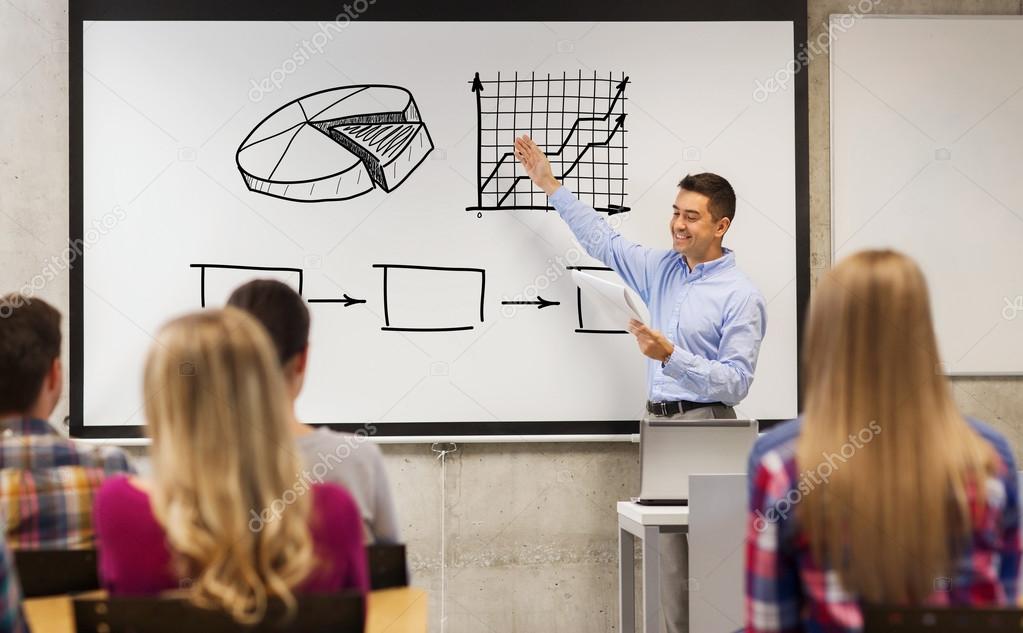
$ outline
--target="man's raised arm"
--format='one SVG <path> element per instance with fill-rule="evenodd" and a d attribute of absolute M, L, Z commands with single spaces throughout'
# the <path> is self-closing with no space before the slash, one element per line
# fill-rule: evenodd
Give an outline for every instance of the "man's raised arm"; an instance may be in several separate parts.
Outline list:
<path fill-rule="evenodd" d="M 554 177 L 548 158 L 529 136 L 516 137 L 514 152 L 517 159 L 533 183 L 547 195 L 551 204 L 565 221 L 587 253 L 613 269 L 622 277 L 624 281 L 646 301 L 649 297 L 650 275 L 656 267 L 657 251 L 631 242 L 620 235 L 590 206 L 578 199 Z"/>

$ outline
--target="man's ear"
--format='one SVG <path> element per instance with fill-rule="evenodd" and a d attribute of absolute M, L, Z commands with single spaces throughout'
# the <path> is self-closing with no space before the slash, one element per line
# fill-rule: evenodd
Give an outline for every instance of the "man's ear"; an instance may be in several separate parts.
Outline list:
<path fill-rule="evenodd" d="M 730 227 L 731 221 L 729 217 L 722 217 L 718 222 L 715 231 L 715 236 L 722 237 L 727 231 Z"/>

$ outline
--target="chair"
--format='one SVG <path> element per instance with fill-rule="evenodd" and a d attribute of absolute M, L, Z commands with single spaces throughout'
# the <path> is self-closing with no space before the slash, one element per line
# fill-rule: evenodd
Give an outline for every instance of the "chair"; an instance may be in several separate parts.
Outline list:
<path fill-rule="evenodd" d="M 1008 608 L 953 607 L 949 608 L 903 607 L 864 605 L 862 609 L 864 618 L 864 633 L 1009 633 L 1018 633 L 1021 628 L 1020 624 L 1023 619 L 1023 610 Z"/>
<path fill-rule="evenodd" d="M 368 564 L 370 573 L 370 582 L 372 590 L 376 590 L 397 587 L 403 587 L 408 585 L 408 575 L 406 557 L 406 546 L 402 544 L 375 544 L 367 547 Z"/>
<path fill-rule="evenodd" d="M 97 553 L 95 549 L 81 549 L 79 550 L 19 550 L 13 551 L 15 565 L 24 597 L 29 598 L 94 590 L 100 587 L 97 571 Z"/>
<path fill-rule="evenodd" d="M 362 633 L 364 629 L 365 605 L 363 596 L 353 593 L 312 595 L 297 595 L 298 605 L 295 617 L 285 623 L 281 623 L 282 606 L 278 603 L 273 604 L 262 622 L 253 626 L 237 624 L 226 612 L 201 609 L 190 604 L 184 597 L 120 597 L 80 596 L 73 599 L 76 633 L 178 633 L 182 632 L 199 633 Z"/>

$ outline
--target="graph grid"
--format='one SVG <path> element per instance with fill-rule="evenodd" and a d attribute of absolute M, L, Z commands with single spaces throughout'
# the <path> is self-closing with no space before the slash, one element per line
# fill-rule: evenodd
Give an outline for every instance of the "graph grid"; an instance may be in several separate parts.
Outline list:
<path fill-rule="evenodd" d="M 584 73 L 580 70 L 572 76 L 565 71 L 559 76 L 517 73 L 485 80 L 477 73 L 471 83 L 477 101 L 478 161 L 476 205 L 466 208 L 481 215 L 483 211 L 519 209 L 552 210 L 543 192 L 534 187 L 512 153 L 515 137 L 528 134 L 549 157 L 554 175 L 583 200 L 588 202 L 598 211 L 613 214 L 628 211 L 626 204 L 626 88 L 630 79 L 625 75 Z"/>

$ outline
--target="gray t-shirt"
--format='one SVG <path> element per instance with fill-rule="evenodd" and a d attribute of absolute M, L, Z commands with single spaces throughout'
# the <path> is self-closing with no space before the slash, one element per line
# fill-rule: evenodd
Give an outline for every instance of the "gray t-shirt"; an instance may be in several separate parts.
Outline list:
<path fill-rule="evenodd" d="M 367 543 L 400 543 L 400 534 L 394 506 L 379 447 L 365 437 L 348 433 L 341 433 L 319 428 L 313 432 L 296 438 L 297 445 L 304 459 L 309 476 L 315 481 L 336 483 L 347 489 L 355 499 L 361 511 Z"/>

